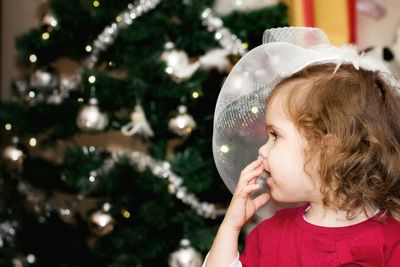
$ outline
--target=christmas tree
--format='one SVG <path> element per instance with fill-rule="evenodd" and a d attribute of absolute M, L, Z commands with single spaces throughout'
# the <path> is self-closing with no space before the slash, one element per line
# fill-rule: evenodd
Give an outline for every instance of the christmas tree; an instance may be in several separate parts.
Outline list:
<path fill-rule="evenodd" d="M 282 4 L 248 10 L 236 10 L 224 15 L 214 12 L 212 0 L 142 0 L 133 3 L 128 0 L 82 0 L 78 1 L 52 0 L 35 29 L 19 37 L 16 42 L 19 53 L 19 63 L 29 72 L 28 76 L 13 82 L 13 99 L 0 103 L 0 120 L 2 127 L 2 160 L 0 168 L 0 266 L 198 266 L 209 249 L 231 196 L 219 176 L 212 157 L 212 136 L 214 107 L 223 81 L 236 61 L 248 50 L 260 44 L 265 28 L 287 26 L 287 7 Z"/>

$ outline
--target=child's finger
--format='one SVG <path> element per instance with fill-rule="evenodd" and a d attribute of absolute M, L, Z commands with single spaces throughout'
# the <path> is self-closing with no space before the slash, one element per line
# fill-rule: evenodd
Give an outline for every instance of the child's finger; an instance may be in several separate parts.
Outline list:
<path fill-rule="evenodd" d="M 260 184 L 250 184 L 245 187 L 239 192 L 239 196 L 241 199 L 245 199 L 247 200 L 252 192 L 256 191 L 256 190 L 260 189 Z"/>
<path fill-rule="evenodd" d="M 257 168 L 256 168 L 243 175 L 239 178 L 238 187 L 239 188 L 244 186 L 250 183 L 261 175 L 263 171 L 263 167 L 259 167 Z"/>
<path fill-rule="evenodd" d="M 261 161 L 258 157 L 257 160 L 254 161 L 247 165 L 241 172 L 241 176 L 254 169 L 261 165 L 262 165 L 262 159 Z"/>

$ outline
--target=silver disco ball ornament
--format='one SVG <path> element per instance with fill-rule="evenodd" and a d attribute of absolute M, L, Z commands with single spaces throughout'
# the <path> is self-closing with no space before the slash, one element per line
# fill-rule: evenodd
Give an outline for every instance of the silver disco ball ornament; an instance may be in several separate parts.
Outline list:
<path fill-rule="evenodd" d="M 178 108 L 178 113 L 175 117 L 171 118 L 168 124 L 169 129 L 175 133 L 180 136 L 186 137 L 190 135 L 192 131 L 196 128 L 196 123 L 191 115 L 187 113 L 187 107 L 181 104 Z"/>
<path fill-rule="evenodd" d="M 170 254 L 168 262 L 169 266 L 170 267 L 200 267 L 202 264 L 203 260 L 201 254 L 191 246 L 190 241 L 187 239 L 182 239 L 180 242 L 180 248 L 176 251 Z"/>
<path fill-rule="evenodd" d="M 108 124 L 109 120 L 107 114 L 101 112 L 98 106 L 98 100 L 94 97 L 89 99 L 88 105 L 83 106 L 79 112 L 76 121 L 78 127 L 83 131 L 88 132 L 92 132 L 101 131 L 105 129 Z"/>

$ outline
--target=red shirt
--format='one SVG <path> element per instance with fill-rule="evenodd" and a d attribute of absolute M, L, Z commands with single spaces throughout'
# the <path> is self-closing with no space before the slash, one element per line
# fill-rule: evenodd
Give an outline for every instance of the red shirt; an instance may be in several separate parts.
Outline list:
<path fill-rule="evenodd" d="M 283 209 L 276 212 L 273 217 L 262 222 L 251 231 L 246 240 L 245 250 L 240 257 L 240 261 L 244 267 L 252 267 L 277 266 L 284 267 L 303 266 L 307 267 L 320 266 L 326 267 L 337 266 L 366 266 L 370 267 L 389 266 L 400 266 L 400 223 L 390 216 L 382 220 L 377 220 L 377 216 L 363 222 L 354 225 L 343 227 L 324 227 L 313 225 L 305 221 L 303 215 L 308 205 L 296 208 Z"/>

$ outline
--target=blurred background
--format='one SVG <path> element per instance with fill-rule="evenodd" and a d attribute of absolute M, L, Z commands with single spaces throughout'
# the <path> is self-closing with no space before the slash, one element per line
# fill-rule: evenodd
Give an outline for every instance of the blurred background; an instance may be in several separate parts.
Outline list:
<path fill-rule="evenodd" d="M 138 1 L 124 0 L 1 0 L 1 68 L 0 137 L 1 141 L 0 186 L 0 266 L 63 266 L 67 267 L 106 266 L 146 266 L 200 267 L 222 219 L 231 196 L 215 168 L 212 151 L 213 112 L 222 83 L 236 62 L 249 50 L 261 44 L 263 31 L 267 28 L 289 26 L 313 26 L 323 28 L 335 45 L 356 44 L 364 52 L 382 60 L 396 75 L 400 75 L 400 2 L 395 0 L 285 0 L 142 0 Z M 252 226 L 251 221 L 239 240 L 242 247 L 246 233 Z M 238 80 L 238 87 L 246 81 Z"/>

